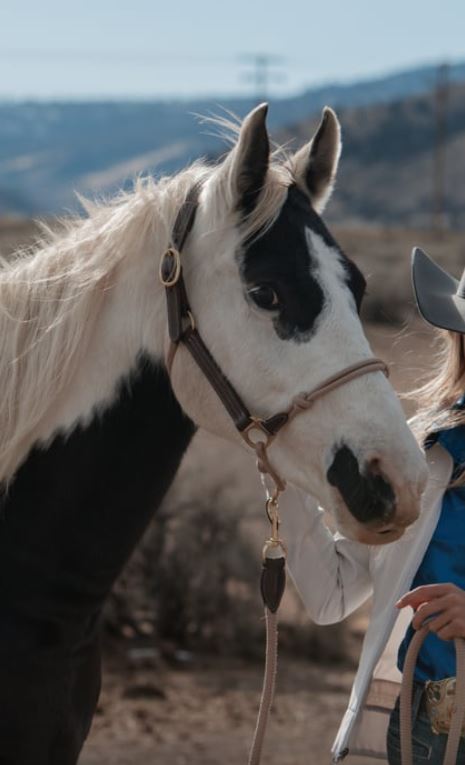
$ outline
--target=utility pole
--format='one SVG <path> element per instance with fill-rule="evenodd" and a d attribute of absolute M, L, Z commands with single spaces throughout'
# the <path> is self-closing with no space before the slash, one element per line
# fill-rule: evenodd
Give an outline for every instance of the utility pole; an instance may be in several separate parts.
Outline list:
<path fill-rule="evenodd" d="M 438 67 L 434 96 L 435 128 L 433 166 L 433 230 L 437 232 L 443 232 L 447 224 L 446 213 L 446 148 L 447 126 L 447 116 L 449 92 L 449 66 L 446 62 Z"/>
<path fill-rule="evenodd" d="M 253 83 L 256 101 L 261 102 L 267 99 L 269 94 L 269 87 L 271 83 L 281 81 L 284 77 L 283 72 L 272 71 L 278 67 L 281 67 L 285 60 L 283 57 L 277 55 L 261 53 L 247 54 L 241 56 L 241 61 L 249 66 L 252 70 L 243 74 L 243 79 Z"/>

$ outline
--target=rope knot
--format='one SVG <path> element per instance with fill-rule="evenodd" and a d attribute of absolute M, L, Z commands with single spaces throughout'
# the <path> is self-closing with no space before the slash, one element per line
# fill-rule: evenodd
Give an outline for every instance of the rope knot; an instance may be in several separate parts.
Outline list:
<path fill-rule="evenodd" d="M 313 400 L 310 399 L 303 394 L 298 394 L 293 400 L 293 406 L 296 410 L 303 411 L 308 410 L 313 403 Z"/>

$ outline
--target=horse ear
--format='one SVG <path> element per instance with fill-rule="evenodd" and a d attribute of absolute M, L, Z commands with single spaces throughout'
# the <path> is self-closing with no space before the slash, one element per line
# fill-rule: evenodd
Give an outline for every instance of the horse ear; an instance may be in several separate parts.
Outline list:
<path fill-rule="evenodd" d="M 238 141 L 227 160 L 229 185 L 237 208 L 242 215 L 247 216 L 252 212 L 256 205 L 260 194 L 265 184 L 269 164 L 270 150 L 270 144 L 266 124 L 268 105 L 263 103 L 250 112 L 244 120 L 239 135 Z"/>
<path fill-rule="evenodd" d="M 332 109 L 325 107 L 323 111 L 321 122 L 312 140 L 301 148 L 294 156 L 291 161 L 292 171 L 297 183 L 310 197 L 313 206 L 318 212 L 322 212 L 331 194 L 337 170 L 341 149 L 341 133 L 339 121 Z"/>

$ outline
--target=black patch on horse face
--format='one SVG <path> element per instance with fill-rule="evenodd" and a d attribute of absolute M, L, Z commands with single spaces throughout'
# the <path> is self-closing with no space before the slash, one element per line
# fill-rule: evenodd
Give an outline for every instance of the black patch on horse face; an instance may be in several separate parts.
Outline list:
<path fill-rule="evenodd" d="M 355 264 L 345 256 L 320 217 L 312 208 L 307 196 L 295 186 L 291 186 L 278 218 L 266 232 L 245 246 L 242 267 L 242 277 L 247 286 L 264 285 L 272 287 L 279 297 L 280 307 L 273 320 L 276 331 L 280 338 L 300 342 L 309 340 L 315 330 L 327 298 L 318 280 L 317 259 L 312 257 L 306 237 L 306 229 L 310 229 L 322 238 L 327 245 L 338 253 L 347 273 L 347 285 L 352 293 L 358 311 L 365 289 L 365 279 Z"/>
<path fill-rule="evenodd" d="M 347 272 L 347 284 L 354 297 L 357 310 L 357 313 L 360 313 L 362 302 L 366 289 L 366 281 L 364 276 L 356 265 L 346 254 L 339 250 L 343 258 L 342 262 Z"/>
<path fill-rule="evenodd" d="M 390 484 L 379 472 L 371 472 L 361 473 L 357 459 L 348 446 L 342 445 L 336 452 L 332 463 L 327 472 L 327 478 L 329 483 L 338 489 L 351 514 L 361 523 L 368 524 L 375 522 L 386 522 L 390 521 L 395 512 L 396 506 L 395 494 Z"/>

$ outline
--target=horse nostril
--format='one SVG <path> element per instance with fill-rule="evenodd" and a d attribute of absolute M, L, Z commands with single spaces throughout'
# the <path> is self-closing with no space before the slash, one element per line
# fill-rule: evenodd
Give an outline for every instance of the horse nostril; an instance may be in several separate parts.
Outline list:
<path fill-rule="evenodd" d="M 372 491 L 376 497 L 380 511 L 380 517 L 387 522 L 395 515 L 396 509 L 396 498 L 395 493 L 389 480 L 386 476 L 381 467 L 381 463 L 380 459 L 376 457 L 371 459 L 366 466 L 366 477 Z M 387 528 L 386 533 L 390 532 L 392 528 Z M 379 532 L 384 532 L 384 529 Z"/>
<path fill-rule="evenodd" d="M 373 475 L 381 475 L 380 459 L 378 457 L 374 457 L 367 462 L 367 472 Z"/>
<path fill-rule="evenodd" d="M 377 532 L 376 533 L 380 535 L 386 535 L 391 533 L 396 530 L 395 527 L 391 526 L 389 526 L 382 529 L 377 530 Z"/>

